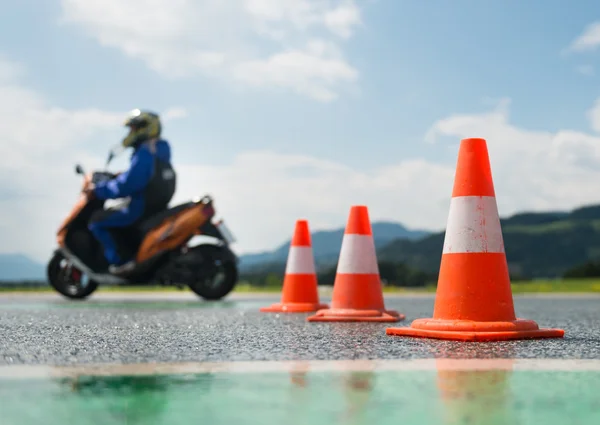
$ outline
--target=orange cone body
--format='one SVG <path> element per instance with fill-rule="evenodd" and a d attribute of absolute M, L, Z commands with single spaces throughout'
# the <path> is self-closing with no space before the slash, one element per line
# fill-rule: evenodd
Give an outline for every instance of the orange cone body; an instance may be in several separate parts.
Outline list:
<path fill-rule="evenodd" d="M 363 206 L 352 206 L 342 243 L 333 290 L 331 308 L 318 311 L 315 315 L 308 317 L 308 321 L 362 321 L 395 322 L 405 318 L 396 311 L 390 311 L 385 309 L 373 237 L 367 207 Z"/>
<path fill-rule="evenodd" d="M 535 321 L 516 318 L 503 239 L 496 201 L 486 141 L 479 138 L 461 140 L 453 191 L 445 236 L 434 309 L 433 318 L 414 320 L 409 328 L 387 328 L 386 333 L 390 335 L 471 341 L 563 337 L 565 331 L 558 329 L 540 329 Z"/>
<path fill-rule="evenodd" d="M 306 220 L 297 220 L 295 227 L 294 235 L 290 245 L 283 284 L 281 302 L 260 309 L 261 312 L 284 312 L 291 313 L 312 312 L 329 306 L 319 303 L 317 278 L 308 223 Z"/>

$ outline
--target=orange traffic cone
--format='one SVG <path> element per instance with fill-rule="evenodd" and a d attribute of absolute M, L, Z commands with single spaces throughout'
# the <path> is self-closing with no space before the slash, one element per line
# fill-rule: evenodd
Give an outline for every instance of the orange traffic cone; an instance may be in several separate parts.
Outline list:
<path fill-rule="evenodd" d="M 397 312 L 385 309 L 381 284 L 370 220 L 366 206 L 352 206 L 342 243 L 332 297 L 331 308 L 320 310 L 314 315 L 309 317 L 307 321 L 325 321 L 348 322 L 368 321 L 373 322 L 395 322 L 406 318 Z"/>
<path fill-rule="evenodd" d="M 451 202 L 442 254 L 433 318 L 414 320 L 409 328 L 387 328 L 386 333 L 390 335 L 469 341 L 489 341 L 560 337 L 564 336 L 564 331 L 559 329 L 540 329 L 534 320 L 516 319 L 503 239 L 496 201 L 486 141 L 480 138 L 470 138 L 461 141 Z"/>
<path fill-rule="evenodd" d="M 293 237 L 288 255 L 283 285 L 281 302 L 260 309 L 261 312 L 275 312 L 292 313 L 311 312 L 328 307 L 328 305 L 319 303 L 317 279 L 309 229 L 307 220 L 297 220 Z"/>

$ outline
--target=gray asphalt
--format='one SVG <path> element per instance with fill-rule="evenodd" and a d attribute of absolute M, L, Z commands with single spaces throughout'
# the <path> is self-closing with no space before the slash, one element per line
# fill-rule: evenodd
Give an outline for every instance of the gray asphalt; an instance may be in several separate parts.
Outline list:
<path fill-rule="evenodd" d="M 109 293 L 96 293 L 88 301 L 76 302 L 65 300 L 56 295 L 32 296 L 0 295 L 0 364 L 34 364 L 67 365 L 93 363 L 185 362 L 204 361 L 380 359 L 451 358 L 525 358 L 600 359 L 600 296 L 531 297 L 515 295 L 515 305 L 518 317 L 536 320 L 541 327 L 558 327 L 567 331 L 563 339 L 482 343 L 466 343 L 385 336 L 386 323 L 309 323 L 305 321 L 308 314 L 287 315 L 260 313 L 258 308 L 279 300 L 277 296 L 233 296 L 219 303 L 205 303 L 189 293 L 140 295 Z M 405 313 L 408 318 L 394 326 L 408 326 L 414 318 L 431 317 L 434 300 L 431 296 L 386 296 L 386 307 Z"/>

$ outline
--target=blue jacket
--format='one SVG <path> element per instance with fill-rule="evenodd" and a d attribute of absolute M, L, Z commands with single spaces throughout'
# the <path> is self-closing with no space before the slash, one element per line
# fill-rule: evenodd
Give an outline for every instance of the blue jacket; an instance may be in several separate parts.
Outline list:
<path fill-rule="evenodd" d="M 95 196 L 99 199 L 113 199 L 129 197 L 131 200 L 129 204 L 128 211 L 132 216 L 138 216 L 142 214 L 144 207 L 144 190 L 152 177 L 154 169 L 154 155 L 146 142 L 135 150 L 132 155 L 129 169 L 111 180 L 102 182 L 96 185 L 94 192 Z M 170 162 L 171 158 L 171 151 L 170 146 L 167 141 L 161 139 L 155 143 L 156 149 L 155 153 L 161 161 Z"/>

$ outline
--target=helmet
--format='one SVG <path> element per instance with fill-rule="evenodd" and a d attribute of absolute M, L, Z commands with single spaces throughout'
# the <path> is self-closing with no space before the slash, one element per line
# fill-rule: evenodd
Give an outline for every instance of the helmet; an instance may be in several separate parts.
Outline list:
<path fill-rule="evenodd" d="M 158 138 L 160 136 L 162 127 L 158 114 L 151 112 L 138 109 L 134 109 L 129 114 L 124 123 L 124 126 L 129 127 L 130 131 L 121 143 L 123 147 L 136 147 L 141 143 L 147 140 Z"/>

